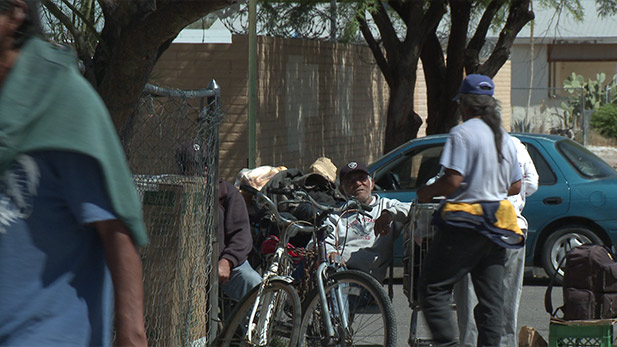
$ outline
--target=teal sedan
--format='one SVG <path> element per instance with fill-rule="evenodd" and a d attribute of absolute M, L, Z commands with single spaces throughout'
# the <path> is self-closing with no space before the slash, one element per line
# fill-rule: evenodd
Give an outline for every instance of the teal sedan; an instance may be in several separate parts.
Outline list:
<path fill-rule="evenodd" d="M 526 264 L 534 266 L 543 267 L 549 276 L 555 273 L 566 252 L 572 248 L 585 243 L 603 244 L 612 247 L 617 245 L 617 172 L 608 164 L 578 143 L 560 136 L 523 133 L 512 133 L 525 144 L 539 174 L 539 187 L 536 193 L 528 198 L 523 214 L 529 222 L 526 249 Z M 376 182 L 375 191 L 379 195 L 408 202 L 416 199 L 416 190 L 437 174 L 440 169 L 439 159 L 448 134 L 425 137 L 409 141 L 371 164 L 369 168 Z M 395 264 L 400 265 L 403 253 L 403 242 L 400 238 L 395 245 Z M 561 280 L 562 270 L 558 271 L 557 278 Z"/>

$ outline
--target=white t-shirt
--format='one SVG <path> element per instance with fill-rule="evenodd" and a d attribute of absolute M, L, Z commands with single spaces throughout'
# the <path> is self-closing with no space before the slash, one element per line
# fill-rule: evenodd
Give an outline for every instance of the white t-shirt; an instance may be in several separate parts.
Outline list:
<path fill-rule="evenodd" d="M 501 152 L 504 159 L 499 163 L 492 130 L 482 119 L 473 118 L 451 129 L 440 159 L 440 163 L 443 167 L 457 171 L 465 178 L 457 190 L 446 197 L 447 201 L 471 203 L 485 201 L 500 201 L 506 199 L 508 190 L 511 184 L 522 179 L 522 174 L 518 164 L 516 147 L 508 134 L 501 128 L 503 134 Z"/>
<path fill-rule="evenodd" d="M 526 220 L 522 215 L 526 200 L 526 198 L 534 193 L 538 188 L 538 184 L 539 176 L 532 160 L 524 144 L 517 137 L 511 137 L 517 150 L 517 159 L 523 175 L 521 190 L 519 194 L 507 197 L 514 206 L 517 216 L 518 224 L 521 229 L 526 230 L 528 229 L 528 224 Z"/>
<path fill-rule="evenodd" d="M 326 249 L 327 253 L 333 252 L 338 249 L 349 268 L 360 270 L 369 273 L 380 281 L 385 278 L 387 266 L 392 258 L 393 250 L 393 237 L 397 237 L 392 231 L 387 235 L 375 236 L 374 228 L 375 220 L 379 218 L 384 210 L 388 210 L 392 216 L 392 220 L 400 226 L 406 222 L 411 204 L 378 196 L 374 196 L 370 204 L 372 210 L 364 215 L 355 212 L 347 213 L 342 216 L 330 215 L 325 223 L 334 227 L 334 234 L 329 235 L 326 239 Z"/>

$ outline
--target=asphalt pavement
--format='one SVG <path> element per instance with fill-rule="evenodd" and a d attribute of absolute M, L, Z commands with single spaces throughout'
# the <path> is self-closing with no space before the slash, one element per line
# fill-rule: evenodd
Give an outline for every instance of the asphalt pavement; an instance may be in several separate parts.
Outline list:
<path fill-rule="evenodd" d="M 539 277 L 527 276 L 524 283 L 518 318 L 518 331 L 524 326 L 532 327 L 548 342 L 549 321 L 550 315 L 545 311 L 544 304 L 544 299 L 545 293 L 549 280 L 545 277 Z M 401 347 L 408 346 L 408 342 L 411 317 L 411 310 L 407 299 L 403 293 L 401 280 L 397 278 L 393 287 L 394 293 L 394 297 L 393 304 L 397 321 L 397 345 Z M 430 340 L 430 333 L 424 322 L 420 313 L 420 319 L 417 332 L 418 337 L 425 340 Z M 562 303 L 562 296 L 561 287 L 557 287 L 552 290 L 553 302 L 553 307 L 559 307 Z"/>

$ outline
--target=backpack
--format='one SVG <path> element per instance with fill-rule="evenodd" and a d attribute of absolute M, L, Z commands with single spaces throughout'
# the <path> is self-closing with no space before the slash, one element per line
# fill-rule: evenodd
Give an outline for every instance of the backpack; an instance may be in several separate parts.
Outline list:
<path fill-rule="evenodd" d="M 574 248 L 567 253 L 565 259 L 563 286 L 563 305 L 552 312 L 551 292 L 557 271 L 553 276 L 545 294 L 545 310 L 553 316 L 561 309 L 565 320 L 583 320 L 617 318 L 617 265 L 609 249 L 605 246 L 586 244 Z"/>

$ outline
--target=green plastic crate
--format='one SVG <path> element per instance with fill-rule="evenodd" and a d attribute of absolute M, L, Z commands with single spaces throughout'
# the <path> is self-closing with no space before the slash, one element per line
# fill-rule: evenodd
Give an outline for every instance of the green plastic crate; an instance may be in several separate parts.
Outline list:
<path fill-rule="evenodd" d="M 551 320 L 549 327 L 549 347 L 585 347 L 589 346 L 600 347 L 611 347 L 613 340 L 613 327 L 616 321 L 612 320 L 578 321 L 555 321 Z"/>

